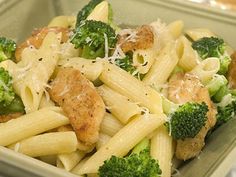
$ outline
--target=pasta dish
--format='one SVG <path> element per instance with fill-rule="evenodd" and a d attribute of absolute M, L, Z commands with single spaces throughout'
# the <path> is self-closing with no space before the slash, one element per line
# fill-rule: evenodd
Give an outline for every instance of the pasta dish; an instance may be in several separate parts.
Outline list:
<path fill-rule="evenodd" d="M 233 50 L 222 38 L 206 28 L 185 29 L 183 21 L 179 20 L 166 24 L 159 19 L 148 24 L 144 24 L 135 28 L 120 28 L 113 19 L 112 5 L 102 0 L 92 0 L 81 9 L 76 16 L 58 16 L 52 19 L 47 26 L 33 30 L 32 34 L 23 43 L 17 43 L 5 36 L 0 37 L 0 145 L 70 172 L 78 176 L 101 177 L 170 177 L 178 168 L 181 162 L 198 157 L 205 145 L 205 141 L 218 127 L 234 118 L 236 111 L 236 55 Z"/>

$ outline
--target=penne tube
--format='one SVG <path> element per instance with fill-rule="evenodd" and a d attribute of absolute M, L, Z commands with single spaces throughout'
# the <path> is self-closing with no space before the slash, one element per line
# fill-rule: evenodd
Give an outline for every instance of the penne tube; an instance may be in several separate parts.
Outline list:
<path fill-rule="evenodd" d="M 108 135 L 112 137 L 113 136 L 122 128 L 123 128 L 124 125 L 111 114 L 109 113 L 105 113 L 105 115 L 102 122 L 100 126 L 100 131 L 103 133 Z"/>
<path fill-rule="evenodd" d="M 96 144 L 96 149 L 98 150 L 108 142 L 111 138 L 111 136 L 101 133 L 99 134 L 99 138 Z"/>
<path fill-rule="evenodd" d="M 104 102 L 110 112 L 123 123 L 126 124 L 129 120 L 133 116 L 141 113 L 141 108 L 136 104 L 130 101 L 129 98 L 126 97 L 118 93 L 105 85 L 103 85 L 99 87 L 98 86 L 97 90 Z"/>
<path fill-rule="evenodd" d="M 166 117 L 164 114 L 157 115 L 151 114 L 145 114 L 141 116 L 137 116 L 123 128 L 114 136 L 103 146 L 93 155 L 92 155 L 78 171 L 79 174 L 96 173 L 105 160 L 109 159 L 112 155 L 119 156 L 123 156 L 127 154 L 131 149 L 145 137 L 150 133 L 163 124 Z"/>
<path fill-rule="evenodd" d="M 41 99 L 39 107 L 39 109 L 43 109 L 42 108 L 55 106 L 55 104 L 49 97 L 49 95 L 46 96 L 46 94 L 44 94 Z"/>
<path fill-rule="evenodd" d="M 57 157 L 57 166 L 66 170 L 67 171 L 69 171 L 76 166 L 79 162 L 86 154 L 85 152 L 77 150 L 77 151 L 65 154 L 59 154 Z"/>
<path fill-rule="evenodd" d="M 1 123 L 0 126 L 0 145 L 3 146 L 7 146 L 11 144 L 15 143 L 23 139 L 39 134 L 57 127 L 64 125 L 69 124 L 69 119 L 62 114 L 62 110 L 60 108 L 56 107 L 47 107 L 37 111 L 24 115 L 16 119 L 14 119 L 5 123 Z"/>
<path fill-rule="evenodd" d="M 211 80 L 215 74 L 219 71 L 220 67 L 220 63 L 218 58 L 211 57 L 213 58 L 208 58 L 204 60 L 198 65 L 190 71 L 190 73 L 196 75 L 200 79 L 203 84 L 205 84 Z"/>
<path fill-rule="evenodd" d="M 148 85 L 154 86 L 155 88 L 159 88 L 168 78 L 177 64 L 178 63 L 178 59 L 177 54 L 175 48 L 176 50 L 175 42 L 169 42 L 161 52 L 159 56 L 156 59 L 153 65 L 149 71 L 145 76 L 143 79 L 143 82 Z"/>
<path fill-rule="evenodd" d="M 147 108 L 152 112 L 150 113 L 162 113 L 162 103 L 160 94 L 149 86 L 146 86 L 140 81 L 128 73 L 117 66 L 108 63 L 104 63 L 104 69 L 102 73 L 99 78 L 101 81 L 114 90 L 125 96 L 129 98 L 134 102 L 136 102 L 143 106 Z"/>
<path fill-rule="evenodd" d="M 146 74 L 148 72 L 152 65 L 155 60 L 156 56 L 156 53 L 154 49 L 149 49 L 143 50 L 139 49 L 141 50 L 135 50 L 133 53 L 133 64 L 137 69 L 138 72 L 142 74 Z"/>
<path fill-rule="evenodd" d="M 174 21 L 167 25 L 167 29 L 168 29 L 173 38 L 173 39 L 177 39 L 182 33 L 184 25 L 184 22 L 181 20 L 178 20 Z"/>
<path fill-rule="evenodd" d="M 42 44 L 40 48 L 38 49 L 28 47 L 24 49 L 22 53 L 22 57 L 21 61 L 16 64 L 18 68 L 11 73 L 13 80 L 13 87 L 16 93 L 20 96 L 25 107 L 26 113 L 32 112 L 38 110 L 43 93 L 46 92 L 47 83 L 51 76 L 57 64 L 59 57 L 60 43 L 61 33 L 57 34 L 53 33 L 54 32 L 49 32 L 44 39 Z"/>
<path fill-rule="evenodd" d="M 101 21 L 105 23 L 108 23 L 109 9 L 109 5 L 107 1 L 103 1 L 97 5 L 89 15 L 87 18 L 87 20 L 92 20 Z"/>
<path fill-rule="evenodd" d="M 25 139 L 9 146 L 7 146 L 11 149 L 15 150 L 15 151 L 32 157 L 36 157 L 50 155 L 66 153 L 70 153 L 76 150 L 77 146 L 77 138 L 74 132 L 70 131 L 72 132 L 61 132 L 47 133 L 31 137 L 27 139 Z"/>
<path fill-rule="evenodd" d="M 57 27 L 70 28 L 74 28 L 75 26 L 76 20 L 76 16 L 57 16 L 53 18 L 48 25 L 48 27 Z"/>
<path fill-rule="evenodd" d="M 204 37 L 211 37 L 216 35 L 211 31 L 209 29 L 201 28 L 196 28 L 194 29 L 189 29 L 184 32 L 188 35 L 186 36 L 188 36 L 194 41 L 198 40 Z"/>
<path fill-rule="evenodd" d="M 177 47 L 176 49 L 179 59 L 178 65 L 186 71 L 190 71 L 191 70 L 200 63 L 197 52 L 192 48 L 191 44 L 185 36 L 181 36 L 177 41 Z"/>
<path fill-rule="evenodd" d="M 102 62 L 93 60 L 90 60 L 78 57 L 74 57 L 76 58 L 72 58 L 60 60 L 59 59 L 58 66 L 63 67 L 72 67 L 76 69 L 80 70 L 80 72 L 84 74 L 86 78 L 90 80 L 91 81 L 95 81 L 99 76 L 102 72 L 103 70 L 103 66 Z"/>
<path fill-rule="evenodd" d="M 88 156 L 86 157 L 79 162 L 70 172 L 74 174 L 79 175 L 79 171 L 80 169 L 90 157 L 91 156 Z"/>
<path fill-rule="evenodd" d="M 173 149 L 172 138 L 169 134 L 166 127 L 164 125 L 160 127 L 159 127 L 155 133 L 151 140 L 151 153 L 150 151 L 152 158 L 158 160 L 162 173 L 161 177 L 171 177 L 171 168 L 173 153 Z"/>

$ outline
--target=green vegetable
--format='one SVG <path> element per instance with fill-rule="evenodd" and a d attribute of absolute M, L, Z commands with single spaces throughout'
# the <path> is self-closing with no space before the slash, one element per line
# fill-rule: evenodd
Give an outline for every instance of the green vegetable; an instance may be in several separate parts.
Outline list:
<path fill-rule="evenodd" d="M 137 68 L 133 65 L 132 54 L 132 52 L 128 52 L 124 58 L 120 58 L 115 60 L 115 64 L 124 70 L 133 75 L 140 80 L 142 80 L 145 75 L 143 74 L 141 74 L 138 72 L 134 74 L 134 71 L 135 73 Z"/>
<path fill-rule="evenodd" d="M 118 59 L 115 60 L 115 64 L 124 70 L 130 73 L 131 75 L 136 69 L 137 68 L 133 65 L 132 54 L 133 53 L 127 53 L 127 54 L 124 58 Z"/>
<path fill-rule="evenodd" d="M 133 149 L 131 153 L 134 154 L 132 153 L 139 154 L 142 150 L 146 149 L 149 149 L 150 147 L 150 143 L 148 138 L 144 138 L 143 140 L 136 145 Z"/>
<path fill-rule="evenodd" d="M 80 26 L 81 22 L 83 22 L 85 19 L 86 21 L 86 19 L 97 5 L 103 1 L 104 0 L 91 0 L 90 2 L 81 9 L 81 12 L 80 10 L 77 16 L 76 27 Z"/>
<path fill-rule="evenodd" d="M 208 107 L 204 102 L 200 104 L 201 103 L 192 103 L 188 102 L 178 107 L 174 112 L 169 115 L 170 116 L 170 120 L 169 124 L 167 124 L 173 138 L 177 140 L 180 139 L 190 138 L 194 138 L 199 132 L 204 125 L 205 125 L 207 118 Z"/>
<path fill-rule="evenodd" d="M 5 69 L 1 67 L 0 70 L 0 104 L 4 106 L 5 107 L 9 105 L 10 105 L 13 100 L 15 96 L 15 95 L 12 84 L 12 78 L 9 73 Z"/>
<path fill-rule="evenodd" d="M 162 96 L 162 102 L 163 110 L 165 114 L 169 115 L 174 112 L 176 111 L 176 110 L 179 106 L 179 105 L 172 102 L 166 98 L 167 97 Z"/>
<path fill-rule="evenodd" d="M 219 59 L 220 63 L 220 69 L 218 72 L 218 74 L 222 74 L 223 75 L 227 73 L 229 64 L 230 64 L 231 60 L 230 56 L 226 53 L 226 45 L 223 39 L 222 39 L 215 37 L 204 37 L 192 43 L 192 48 L 198 52 L 199 56 L 203 59 L 205 59 L 211 57 L 215 57 Z"/>
<path fill-rule="evenodd" d="M 5 115 L 18 112 L 22 113 L 26 112 L 24 110 L 24 106 L 22 101 L 20 97 L 16 95 L 15 96 L 15 97 L 11 103 L 7 106 L 2 106 L 4 105 L 0 104 L 0 115 Z"/>
<path fill-rule="evenodd" d="M 116 44 L 117 40 L 117 37 L 113 28 L 111 28 L 108 24 L 98 21 L 90 20 L 86 20 L 77 27 L 76 28 L 72 37 L 71 41 L 75 46 L 75 48 L 81 48 L 82 52 L 81 57 L 89 59 L 94 59 L 98 57 L 104 57 L 105 55 L 105 48 L 106 38 L 108 45 L 108 49 L 114 48 Z"/>
<path fill-rule="evenodd" d="M 216 115 L 217 121 L 215 127 L 216 128 L 223 124 L 224 123 L 225 123 L 231 119 L 236 115 L 236 97 L 231 95 L 230 93 L 229 95 L 228 95 L 224 98 L 223 98 L 221 103 L 217 104 L 219 105 L 217 108 L 217 112 L 218 110 L 217 117 Z"/>
<path fill-rule="evenodd" d="M 227 85 L 228 82 L 226 78 L 224 77 L 226 76 L 216 74 L 216 75 L 213 76 L 212 81 L 211 79 L 209 83 L 207 83 L 206 88 L 208 88 L 209 93 L 211 97 L 215 95 L 222 87 Z"/>
<path fill-rule="evenodd" d="M 15 52 L 16 48 L 16 44 L 13 40 L 5 38 L 6 37 L 0 37 L 0 62 L 8 59 L 13 59 L 14 57 Z"/>
<path fill-rule="evenodd" d="M 0 115 L 12 113 L 17 112 L 24 112 L 24 107 L 21 100 L 14 92 L 12 82 L 12 78 L 9 73 L 5 69 L 1 67 L 0 70 Z"/>
<path fill-rule="evenodd" d="M 130 155 L 126 157 L 122 158 L 114 156 L 113 156 L 108 160 L 105 161 L 103 165 L 99 168 L 99 176 L 102 177 L 160 177 L 161 175 L 161 170 L 157 161 L 151 158 L 150 153 L 148 149 L 143 149 L 139 154 L 133 153 Z"/>

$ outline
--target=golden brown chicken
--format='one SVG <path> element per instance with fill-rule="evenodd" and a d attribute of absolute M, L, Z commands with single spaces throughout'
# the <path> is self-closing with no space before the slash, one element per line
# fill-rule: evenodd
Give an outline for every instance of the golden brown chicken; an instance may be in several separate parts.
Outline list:
<path fill-rule="evenodd" d="M 178 159 L 187 160 L 194 157 L 198 155 L 205 144 L 204 140 L 207 133 L 215 124 L 216 122 L 216 114 L 217 112 L 210 98 L 207 88 L 204 87 L 196 76 L 189 74 L 177 74 L 170 80 L 169 85 L 168 94 L 168 98 L 175 103 L 182 104 L 186 103 L 187 102 L 195 102 L 200 103 L 205 102 L 207 105 L 209 110 L 207 114 L 207 120 L 205 125 L 200 131 L 194 138 L 187 138 L 183 140 L 177 140 L 176 151 L 176 156 Z"/>
<path fill-rule="evenodd" d="M 49 92 L 51 97 L 56 103 L 60 105 L 65 113 L 69 118 L 72 126 L 77 136 L 78 140 L 82 142 L 87 145 L 90 145 L 96 142 L 98 139 L 100 124 L 104 116 L 105 110 L 105 106 L 103 101 L 99 94 L 96 91 L 92 83 L 83 76 L 80 71 L 72 68 L 62 68 L 58 73 L 55 79 L 51 84 L 51 88 Z"/>
<path fill-rule="evenodd" d="M 129 29 L 123 30 L 119 36 L 118 43 L 123 51 L 124 52 L 132 51 L 140 49 L 146 49 L 151 48 L 154 42 L 154 35 L 152 29 L 152 27 L 147 25 L 142 25 L 144 26 L 139 27 L 136 29 Z"/>

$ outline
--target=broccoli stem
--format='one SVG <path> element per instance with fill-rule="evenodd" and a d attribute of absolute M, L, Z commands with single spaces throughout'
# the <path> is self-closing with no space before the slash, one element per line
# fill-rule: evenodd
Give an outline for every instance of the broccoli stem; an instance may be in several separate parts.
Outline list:
<path fill-rule="evenodd" d="M 11 103 L 11 104 L 6 107 L 1 104 L 0 105 L 0 115 L 6 115 L 12 113 L 20 112 L 22 113 L 26 112 L 24 110 L 24 106 L 20 97 L 19 96 L 15 96 L 14 100 Z"/>
<path fill-rule="evenodd" d="M 214 96 L 221 87 L 226 85 L 228 81 L 227 80 L 223 75 L 220 75 L 216 74 L 213 78 L 206 86 L 206 88 L 208 88 L 209 93 L 211 97 Z"/>
<path fill-rule="evenodd" d="M 143 150 L 151 148 L 150 147 L 150 143 L 148 138 L 145 138 L 135 146 L 132 151 L 131 154 L 135 154 L 133 153 L 138 154 Z"/>
<path fill-rule="evenodd" d="M 172 102 L 163 96 L 162 97 L 162 104 L 164 113 L 168 115 L 174 112 L 179 106 L 179 105 Z"/>
<path fill-rule="evenodd" d="M 94 59 L 98 57 L 104 57 L 104 48 L 100 48 L 95 52 L 92 50 L 91 49 L 89 45 L 85 45 L 83 48 L 81 56 L 83 58 L 90 59 Z"/>
<path fill-rule="evenodd" d="M 7 58 L 7 57 L 3 51 L 0 51 L 0 62 L 8 59 Z"/>
<path fill-rule="evenodd" d="M 213 97 L 213 100 L 218 103 L 221 102 L 221 101 L 225 95 L 227 95 L 229 90 L 228 89 L 227 85 L 223 85 L 216 93 Z"/>

